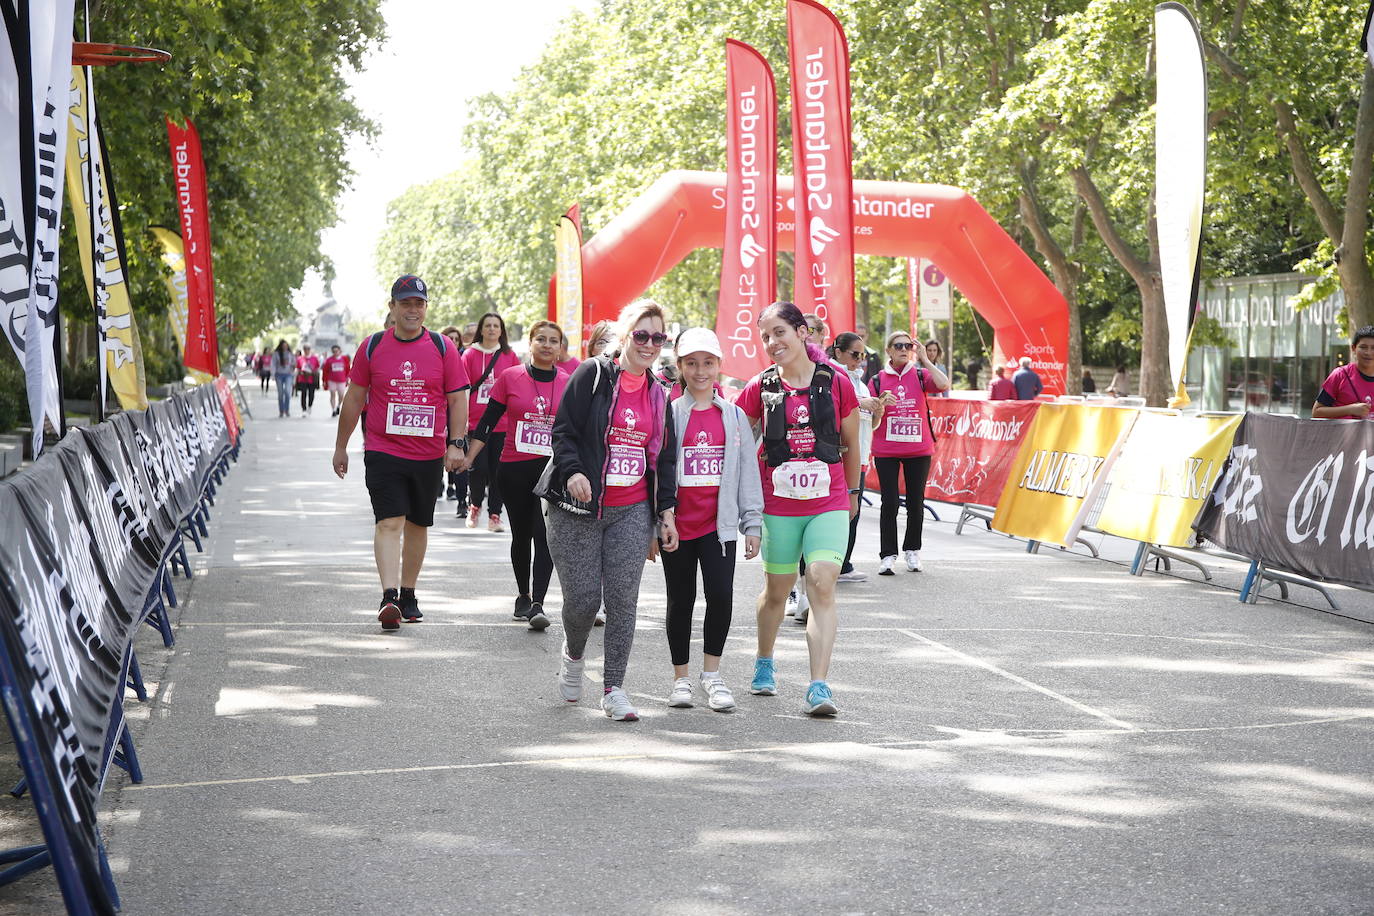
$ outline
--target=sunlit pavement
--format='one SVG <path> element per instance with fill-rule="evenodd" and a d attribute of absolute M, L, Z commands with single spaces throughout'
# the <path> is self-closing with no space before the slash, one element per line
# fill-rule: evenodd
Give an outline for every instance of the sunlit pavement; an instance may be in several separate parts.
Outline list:
<path fill-rule="evenodd" d="M 137 643 L 152 702 L 129 705 L 147 782 L 133 787 L 119 771 L 105 792 L 105 836 L 129 914 L 355 913 L 1146 912 L 1368 912 L 1374 887 L 1374 641 L 1374 596 L 1340 590 L 1345 617 L 1323 612 L 1320 595 L 1297 588 L 1294 603 L 1237 603 L 1238 569 L 1218 569 L 1219 586 L 1201 584 L 1195 571 L 1129 576 L 1130 545 L 1093 536 L 1111 562 L 1051 549 L 1030 556 L 1021 542 L 972 528 L 956 538 L 949 506 L 926 527 L 925 572 L 877 578 L 877 508 L 865 511 L 857 558 L 869 581 L 841 586 L 841 630 L 831 676 L 841 716 L 816 722 L 800 714 L 807 667 L 804 631 L 788 619 L 778 644 L 779 697 L 749 696 L 759 563 L 741 563 L 725 674 L 740 704 L 733 715 L 663 706 L 672 679 L 663 631 L 663 580 L 656 566 L 645 571 L 638 636 L 626 684 L 643 720 L 614 724 L 597 709 L 600 630 L 589 647 L 588 698 L 571 706 L 556 695 L 559 640 L 557 580 L 547 601 L 556 625 L 539 635 L 512 621 L 508 536 L 467 529 L 442 502 L 418 596 L 426 621 L 384 636 L 374 618 L 378 592 L 360 453 L 346 483 L 329 471 L 334 425 L 325 400 L 310 418 L 275 419 L 275 401 L 250 389 L 251 436 L 219 499 L 212 535 L 179 611 L 176 649 L 166 652 L 149 629 Z M 37 876 L 11 901 L 25 913 L 51 908 L 51 875 Z"/>

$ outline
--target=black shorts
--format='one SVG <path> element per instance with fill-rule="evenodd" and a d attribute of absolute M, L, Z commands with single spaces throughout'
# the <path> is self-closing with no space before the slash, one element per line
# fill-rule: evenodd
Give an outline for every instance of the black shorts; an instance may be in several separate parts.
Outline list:
<path fill-rule="evenodd" d="M 425 528 L 433 525 L 435 504 L 440 494 L 443 481 L 443 457 L 430 460 L 404 459 L 384 452 L 369 450 L 364 452 L 365 479 L 376 521 L 401 516 L 411 523 Z"/>

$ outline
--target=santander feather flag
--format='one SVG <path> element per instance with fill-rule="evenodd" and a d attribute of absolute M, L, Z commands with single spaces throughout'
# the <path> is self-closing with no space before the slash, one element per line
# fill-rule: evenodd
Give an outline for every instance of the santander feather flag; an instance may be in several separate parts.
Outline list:
<path fill-rule="evenodd" d="M 580 358 L 583 354 L 585 331 L 582 279 L 582 242 L 579 204 L 574 204 L 559 220 L 555 235 L 556 270 L 552 286 L 554 302 L 554 317 L 569 345 L 569 353 Z"/>
<path fill-rule="evenodd" d="M 747 380 L 768 366 L 769 360 L 758 337 L 757 320 L 761 311 L 776 298 L 776 224 L 774 213 L 776 182 L 776 91 L 772 72 L 765 58 L 747 44 L 728 38 L 726 43 L 727 157 L 724 242 L 716 324 L 716 332 L 724 351 L 722 372 L 736 378 Z"/>
<path fill-rule="evenodd" d="M 189 118 L 185 128 L 178 127 L 170 118 L 166 121 L 170 143 L 187 274 L 188 322 L 183 361 L 187 368 L 218 376 L 220 369 L 219 364 L 206 178 L 198 133 Z"/>
<path fill-rule="evenodd" d="M 840 23 L 828 9 L 814 0 L 788 0 L 787 15 L 791 78 L 796 237 L 796 278 L 794 300 L 803 312 L 814 312 L 826 322 L 831 335 L 854 329 L 854 278 L 849 66 L 847 43 Z"/>

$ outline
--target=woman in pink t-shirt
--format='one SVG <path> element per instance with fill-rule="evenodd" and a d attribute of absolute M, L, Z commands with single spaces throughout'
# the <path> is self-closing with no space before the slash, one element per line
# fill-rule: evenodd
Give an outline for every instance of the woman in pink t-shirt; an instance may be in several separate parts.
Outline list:
<path fill-rule="evenodd" d="M 758 320 L 759 335 L 774 365 L 749 382 L 734 403 L 761 425 L 763 442 L 759 451 L 764 495 L 762 550 L 767 583 L 758 605 L 758 652 L 750 693 L 771 696 L 777 692 L 773 648 L 801 558 L 807 562 L 805 587 L 810 600 L 807 640 L 810 653 L 810 680 L 803 709 L 810 715 L 831 716 L 838 712 L 826 680 L 837 629 L 835 587 L 847 547 L 850 518 L 858 511 L 860 439 L 857 395 L 847 375 L 827 362 L 824 353 L 811 342 L 806 319 L 793 303 L 778 302 L 767 307 Z"/>
<path fill-rule="evenodd" d="M 551 621 L 542 608 L 553 569 L 540 499 L 533 493 L 552 452 L 552 431 L 555 414 L 569 377 L 554 364 L 563 335 L 557 324 L 546 320 L 534 322 L 528 331 L 529 363 L 504 370 L 492 389 L 484 413 L 470 436 L 471 442 L 463 468 L 471 467 L 492 440 L 496 426 L 507 417 L 510 428 L 499 451 L 499 466 L 497 477 L 512 531 L 511 560 L 518 591 L 514 607 L 514 619 L 528 621 L 530 629 L 543 630 Z"/>
<path fill-rule="evenodd" d="M 472 386 L 469 395 L 469 432 L 475 429 L 485 410 L 496 382 L 503 372 L 520 364 L 519 358 L 509 346 L 504 318 L 495 312 L 488 312 L 479 317 L 477 337 L 461 357 Z M 493 431 L 484 453 L 472 466 L 465 485 L 459 481 L 457 488 L 458 504 L 457 515 L 468 514 L 467 527 L 475 528 L 481 516 L 484 500 L 488 514 L 488 531 L 499 532 L 504 530 L 501 517 L 504 502 L 496 474 L 508 427 L 508 418 L 503 417 Z"/>
<path fill-rule="evenodd" d="M 1333 371 L 1325 381 L 1312 408 L 1312 417 L 1326 419 L 1368 419 L 1374 416 L 1374 325 L 1358 328 L 1351 340 L 1351 362 Z"/>
<path fill-rule="evenodd" d="M 902 546 L 908 571 L 921 571 L 920 551 L 922 544 L 924 490 L 934 448 L 934 439 L 929 424 L 929 408 L 925 398 L 949 389 L 948 377 L 930 361 L 929 350 L 906 333 L 898 331 L 889 336 L 886 349 L 889 362 L 868 382 L 871 393 L 881 401 L 884 409 L 882 419 L 875 427 L 871 452 L 880 483 L 880 575 L 892 576 L 897 552 L 896 524 L 900 501 L 899 474 L 905 476 L 907 522 Z"/>

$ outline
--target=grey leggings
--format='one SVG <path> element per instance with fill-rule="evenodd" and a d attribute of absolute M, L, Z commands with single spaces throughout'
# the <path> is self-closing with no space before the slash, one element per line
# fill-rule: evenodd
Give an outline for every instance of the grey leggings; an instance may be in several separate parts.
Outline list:
<path fill-rule="evenodd" d="M 603 686 L 623 686 L 635 632 L 639 587 L 653 530 L 651 511 L 647 501 L 628 506 L 603 508 L 601 519 L 573 514 L 553 505 L 548 512 L 548 541 L 563 593 L 562 619 L 569 656 L 581 658 L 597 613 L 603 602 L 606 610 Z"/>

